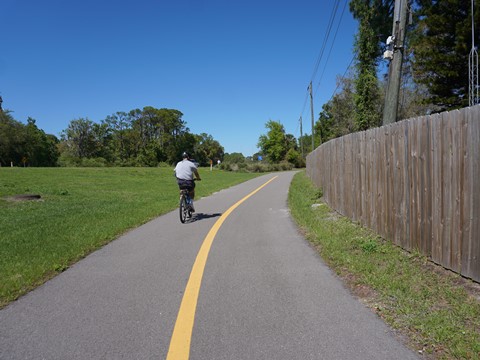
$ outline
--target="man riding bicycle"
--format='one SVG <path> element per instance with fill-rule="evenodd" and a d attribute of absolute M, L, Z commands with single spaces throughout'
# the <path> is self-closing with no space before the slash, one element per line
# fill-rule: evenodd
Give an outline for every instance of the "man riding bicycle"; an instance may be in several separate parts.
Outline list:
<path fill-rule="evenodd" d="M 193 201 L 195 194 L 195 189 L 194 174 L 196 180 L 201 180 L 198 172 L 197 167 L 191 160 L 190 156 L 187 152 L 183 152 L 182 156 L 183 160 L 178 162 L 174 170 L 178 185 L 180 190 L 184 189 L 188 190 L 191 198 Z M 192 211 L 194 211 L 193 206 L 192 207 Z"/>

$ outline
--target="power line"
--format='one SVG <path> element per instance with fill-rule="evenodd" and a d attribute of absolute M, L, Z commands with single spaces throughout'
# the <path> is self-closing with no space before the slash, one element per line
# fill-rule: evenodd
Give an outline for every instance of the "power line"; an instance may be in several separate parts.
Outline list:
<path fill-rule="evenodd" d="M 331 29 L 333 25 L 336 14 L 337 13 L 340 0 L 336 0 L 334 4 L 334 8 L 332 10 L 327 28 L 327 32 L 324 39 L 320 52 L 317 58 L 315 63 L 314 68 L 311 79 L 312 83 L 314 79 L 323 56 L 324 51 L 330 35 Z M 306 92 L 304 101 L 300 115 L 300 117 L 303 116 L 309 96 L 309 92 L 307 88 L 307 92 Z M 337 30 L 338 32 L 338 27 Z"/>
<path fill-rule="evenodd" d="M 330 35 L 331 29 L 333 25 L 336 14 L 338 10 L 339 2 L 341 0 L 336 0 L 334 4 L 334 7 L 330 16 L 329 22 L 327 26 L 327 32 L 324 38 L 324 39 L 319 55 L 316 60 L 313 73 L 311 79 L 312 83 L 315 78 L 319 66 L 323 56 L 324 51 Z"/>
<path fill-rule="evenodd" d="M 309 94 L 308 91 L 306 93 L 304 102 L 300 116 L 302 116 L 305 110 L 305 109 L 307 102 Z"/>
<path fill-rule="evenodd" d="M 326 33 L 319 54 L 316 59 L 310 83 L 306 93 L 300 116 L 300 122 L 299 126 L 301 127 L 301 120 L 304 113 L 309 96 L 311 97 L 311 106 L 313 106 L 312 101 L 312 91 L 313 93 L 312 84 L 318 71 L 321 62 L 323 58 L 328 41 L 330 37 L 333 25 L 337 16 L 338 11 L 340 3 L 340 0 L 336 0 L 333 7 L 329 20 Z M 332 51 L 341 23 L 346 7 L 348 0 L 345 0 L 344 4 L 335 32 L 333 39 L 330 46 L 327 58 L 325 62 L 321 76 L 319 80 L 315 92 L 320 85 L 321 81 L 326 70 L 326 67 Z M 350 67 L 356 55 L 355 54 L 344 75 L 344 76 Z M 313 128 L 312 130 L 312 141 L 313 139 Z M 338 85 L 334 92 L 335 93 L 338 88 Z"/>
<path fill-rule="evenodd" d="M 347 3 L 347 1 L 345 1 L 341 15 L 339 20 L 337 26 L 329 51 L 327 58 L 325 62 L 323 70 L 319 80 L 317 84 L 316 90 L 318 89 L 323 78 L 328 62 L 329 59 L 337 36 L 346 7 Z"/>
<path fill-rule="evenodd" d="M 345 78 L 353 63 L 357 56 L 357 52 L 356 54 L 355 52 L 350 62 L 342 76 L 342 78 Z M 307 92 L 306 99 L 304 104 L 304 108 L 300 117 L 300 122 L 295 131 L 296 134 L 298 130 L 301 126 L 301 123 L 303 114 L 309 94 L 307 88 Z M 332 100 L 340 86 L 338 83 L 334 91 L 333 92 L 331 97 L 327 103 L 331 101 L 333 101 Z"/>
<path fill-rule="evenodd" d="M 355 53 L 352 58 L 349 64 L 342 77 L 343 78 L 345 78 L 347 73 L 352 65 L 357 55 L 357 53 Z M 329 101 L 327 102 L 330 102 L 333 98 L 334 97 L 336 92 L 340 86 L 340 84 L 337 84 L 337 85 Z"/>

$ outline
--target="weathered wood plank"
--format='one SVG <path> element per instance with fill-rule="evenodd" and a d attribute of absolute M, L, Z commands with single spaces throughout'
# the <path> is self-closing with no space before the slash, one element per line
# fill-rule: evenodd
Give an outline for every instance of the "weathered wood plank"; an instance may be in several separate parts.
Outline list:
<path fill-rule="evenodd" d="M 433 182 L 433 208 L 432 227 L 433 231 L 432 258 L 433 262 L 441 263 L 442 250 L 442 222 L 441 218 L 442 212 L 442 174 L 441 170 L 442 166 L 442 156 L 441 145 L 442 147 L 441 117 L 438 113 L 432 117 L 433 135 L 432 142 Z"/>
<path fill-rule="evenodd" d="M 404 232 L 403 230 L 405 221 L 403 209 L 404 185 L 404 168 L 403 164 L 404 148 L 404 136 L 402 127 L 398 126 L 396 129 L 397 134 L 396 139 L 395 160 L 396 166 L 394 194 L 395 198 L 395 202 L 394 206 L 395 210 L 395 243 L 400 246 L 402 245 L 402 237 Z"/>
<path fill-rule="evenodd" d="M 462 170 L 463 172 L 462 159 L 460 156 L 461 140 L 461 131 L 462 113 L 457 110 L 451 112 L 449 123 L 451 134 L 452 143 L 451 144 L 451 158 L 450 171 L 452 175 L 452 182 L 449 190 L 450 194 L 451 212 L 450 245 L 451 243 L 450 258 L 451 269 L 457 272 L 459 272 L 461 268 L 461 238 L 460 215 L 460 195 L 462 185 L 460 181 Z"/>
<path fill-rule="evenodd" d="M 471 158 L 473 170 L 473 175 L 471 179 L 472 183 L 474 184 L 472 193 L 473 197 L 472 216 L 474 220 L 472 228 L 472 245 L 471 260 L 472 278 L 480 282 L 480 197 L 479 184 L 478 180 L 480 179 L 480 106 L 475 106 L 475 115 L 472 121 L 472 125 L 471 129 L 472 133 L 471 144 L 472 151 Z"/>
<path fill-rule="evenodd" d="M 400 215 L 403 220 L 400 236 L 401 246 L 406 249 L 410 249 L 408 242 L 410 222 L 409 215 L 410 205 L 411 201 L 410 197 L 409 176 L 409 166 L 410 164 L 408 151 L 410 144 L 408 136 L 408 126 L 406 121 L 401 122 L 401 149 L 402 149 L 400 157 L 401 161 L 401 175 L 403 194 L 400 198 L 401 202 L 401 213 Z"/>
<path fill-rule="evenodd" d="M 410 199 L 407 203 L 408 217 L 409 221 L 408 222 L 409 228 L 407 234 L 406 248 L 410 250 L 418 248 L 417 245 L 418 237 L 416 232 L 417 230 L 417 223 L 418 219 L 417 214 L 418 199 L 417 192 L 417 173 L 419 164 L 418 163 L 417 135 L 416 122 L 410 119 L 407 124 L 407 133 L 406 137 L 409 139 L 408 144 L 408 158 L 409 164 L 407 165 L 408 177 L 408 183 L 407 187 L 409 190 L 409 195 Z"/>
<path fill-rule="evenodd" d="M 466 162 L 465 166 L 466 176 L 466 184 L 465 188 L 468 189 L 469 199 L 465 201 L 464 211 L 466 216 L 464 230 L 464 243 L 462 247 L 462 273 L 466 276 L 470 277 L 476 281 L 480 281 L 480 193 L 478 185 L 480 177 L 480 106 L 470 108 L 467 114 L 468 120 L 468 127 L 466 139 L 466 150 L 465 154 Z"/>
<path fill-rule="evenodd" d="M 422 126 L 422 134 L 423 138 L 422 145 L 422 157 L 424 161 L 423 168 L 423 177 L 424 181 L 422 185 L 423 201 L 422 209 L 424 209 L 422 221 L 422 229 L 423 233 L 422 240 L 422 249 L 421 249 L 426 256 L 431 257 L 432 249 L 432 200 L 433 196 L 432 189 L 432 149 L 431 144 L 432 140 L 431 125 L 430 119 L 426 117 L 423 117 Z"/>
<path fill-rule="evenodd" d="M 442 263 L 448 268 L 452 268 L 451 257 L 452 246 L 451 241 L 452 211 L 453 205 L 451 199 L 452 190 L 451 188 L 453 180 L 452 165 L 453 160 L 452 157 L 452 130 L 450 118 L 451 118 L 451 113 L 443 113 L 442 126 L 442 137 L 443 141 L 442 154 L 442 214 L 443 223 L 442 244 Z"/>

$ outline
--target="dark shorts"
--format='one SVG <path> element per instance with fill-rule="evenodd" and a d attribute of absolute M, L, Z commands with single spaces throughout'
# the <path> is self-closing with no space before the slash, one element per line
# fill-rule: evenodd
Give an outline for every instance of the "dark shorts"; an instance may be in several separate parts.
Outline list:
<path fill-rule="evenodd" d="M 189 180 L 177 179 L 177 182 L 180 189 L 186 189 L 191 190 L 195 188 L 195 183 L 193 180 Z"/>

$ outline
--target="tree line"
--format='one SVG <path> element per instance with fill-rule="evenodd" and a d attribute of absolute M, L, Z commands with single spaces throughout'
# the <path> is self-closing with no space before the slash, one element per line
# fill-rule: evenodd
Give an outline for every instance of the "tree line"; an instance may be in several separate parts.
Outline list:
<path fill-rule="evenodd" d="M 140 109 L 135 109 L 128 112 L 116 112 L 98 123 L 85 118 L 71 120 L 66 129 L 62 131 L 59 138 L 38 128 L 34 119 L 28 118 L 26 125 L 14 119 L 9 111 L 4 112 L 0 111 L 0 166 L 7 166 L 83 166 L 158 166 L 163 164 L 170 166 L 178 161 L 184 151 L 188 151 L 199 165 L 207 166 L 220 160 L 223 170 L 247 170 L 260 171 L 274 168 L 251 166 L 253 163 L 276 164 L 283 162 L 291 164 L 281 169 L 304 166 L 304 162 L 298 151 L 297 139 L 292 134 L 286 134 L 284 126 L 278 122 L 270 120 L 266 124 L 269 133 L 260 136 L 258 144 L 260 152 L 247 157 L 240 153 L 226 154 L 222 145 L 209 134 L 192 134 L 182 118 L 183 114 L 175 109 L 159 109 L 149 106 Z"/>
<path fill-rule="evenodd" d="M 142 109 L 135 109 L 128 112 L 116 112 L 98 123 L 85 118 L 71 120 L 66 129 L 62 131 L 59 138 L 38 128 L 34 119 L 28 118 L 26 125 L 14 119 L 9 111 L 0 112 L 0 166 L 7 166 L 13 165 L 18 166 L 147 166 L 172 165 L 180 159 L 183 151 L 188 151 L 201 166 L 207 166 L 220 160 L 224 169 L 230 170 L 235 169 L 258 169 L 248 165 L 253 163 L 276 164 L 284 162 L 297 167 L 305 166 L 300 152 L 297 140 L 292 134 L 287 134 L 283 125 L 279 122 L 271 120 L 266 123 L 267 134 L 259 136 L 258 145 L 260 152 L 247 157 L 240 153 L 226 154 L 222 145 L 209 134 L 192 134 L 182 118 L 183 114 L 175 109 L 159 109 L 149 106 Z"/>
<path fill-rule="evenodd" d="M 109 165 L 120 166 L 157 166 L 162 163 L 172 164 L 180 159 L 183 151 L 189 151 L 201 165 L 206 165 L 211 160 L 223 158 L 224 148 L 210 135 L 203 133 L 199 135 L 191 133 L 182 118 L 183 114 L 179 110 L 165 108 L 159 109 L 148 106 L 141 109 L 135 109 L 128 112 L 118 112 L 109 116 L 98 124 L 86 119 L 79 119 L 71 121 L 67 129 L 62 132 L 61 137 L 60 149 L 61 155 L 59 160 L 61 165 L 77 165 L 78 159 L 97 159 Z"/>
<path fill-rule="evenodd" d="M 163 163 L 170 165 L 179 160 L 183 151 L 189 151 L 200 165 L 206 165 L 213 161 L 224 159 L 224 148 L 210 135 L 205 133 L 193 134 L 188 129 L 180 111 L 173 109 L 159 109 L 148 106 L 141 109 L 135 109 L 128 112 L 116 112 L 98 123 L 85 118 L 71 120 L 66 129 L 61 132 L 60 139 L 53 135 L 47 134 L 37 127 L 34 119 L 29 118 L 26 125 L 14 119 L 8 111 L 0 112 L 0 166 L 20 165 L 27 166 L 157 166 Z"/>

